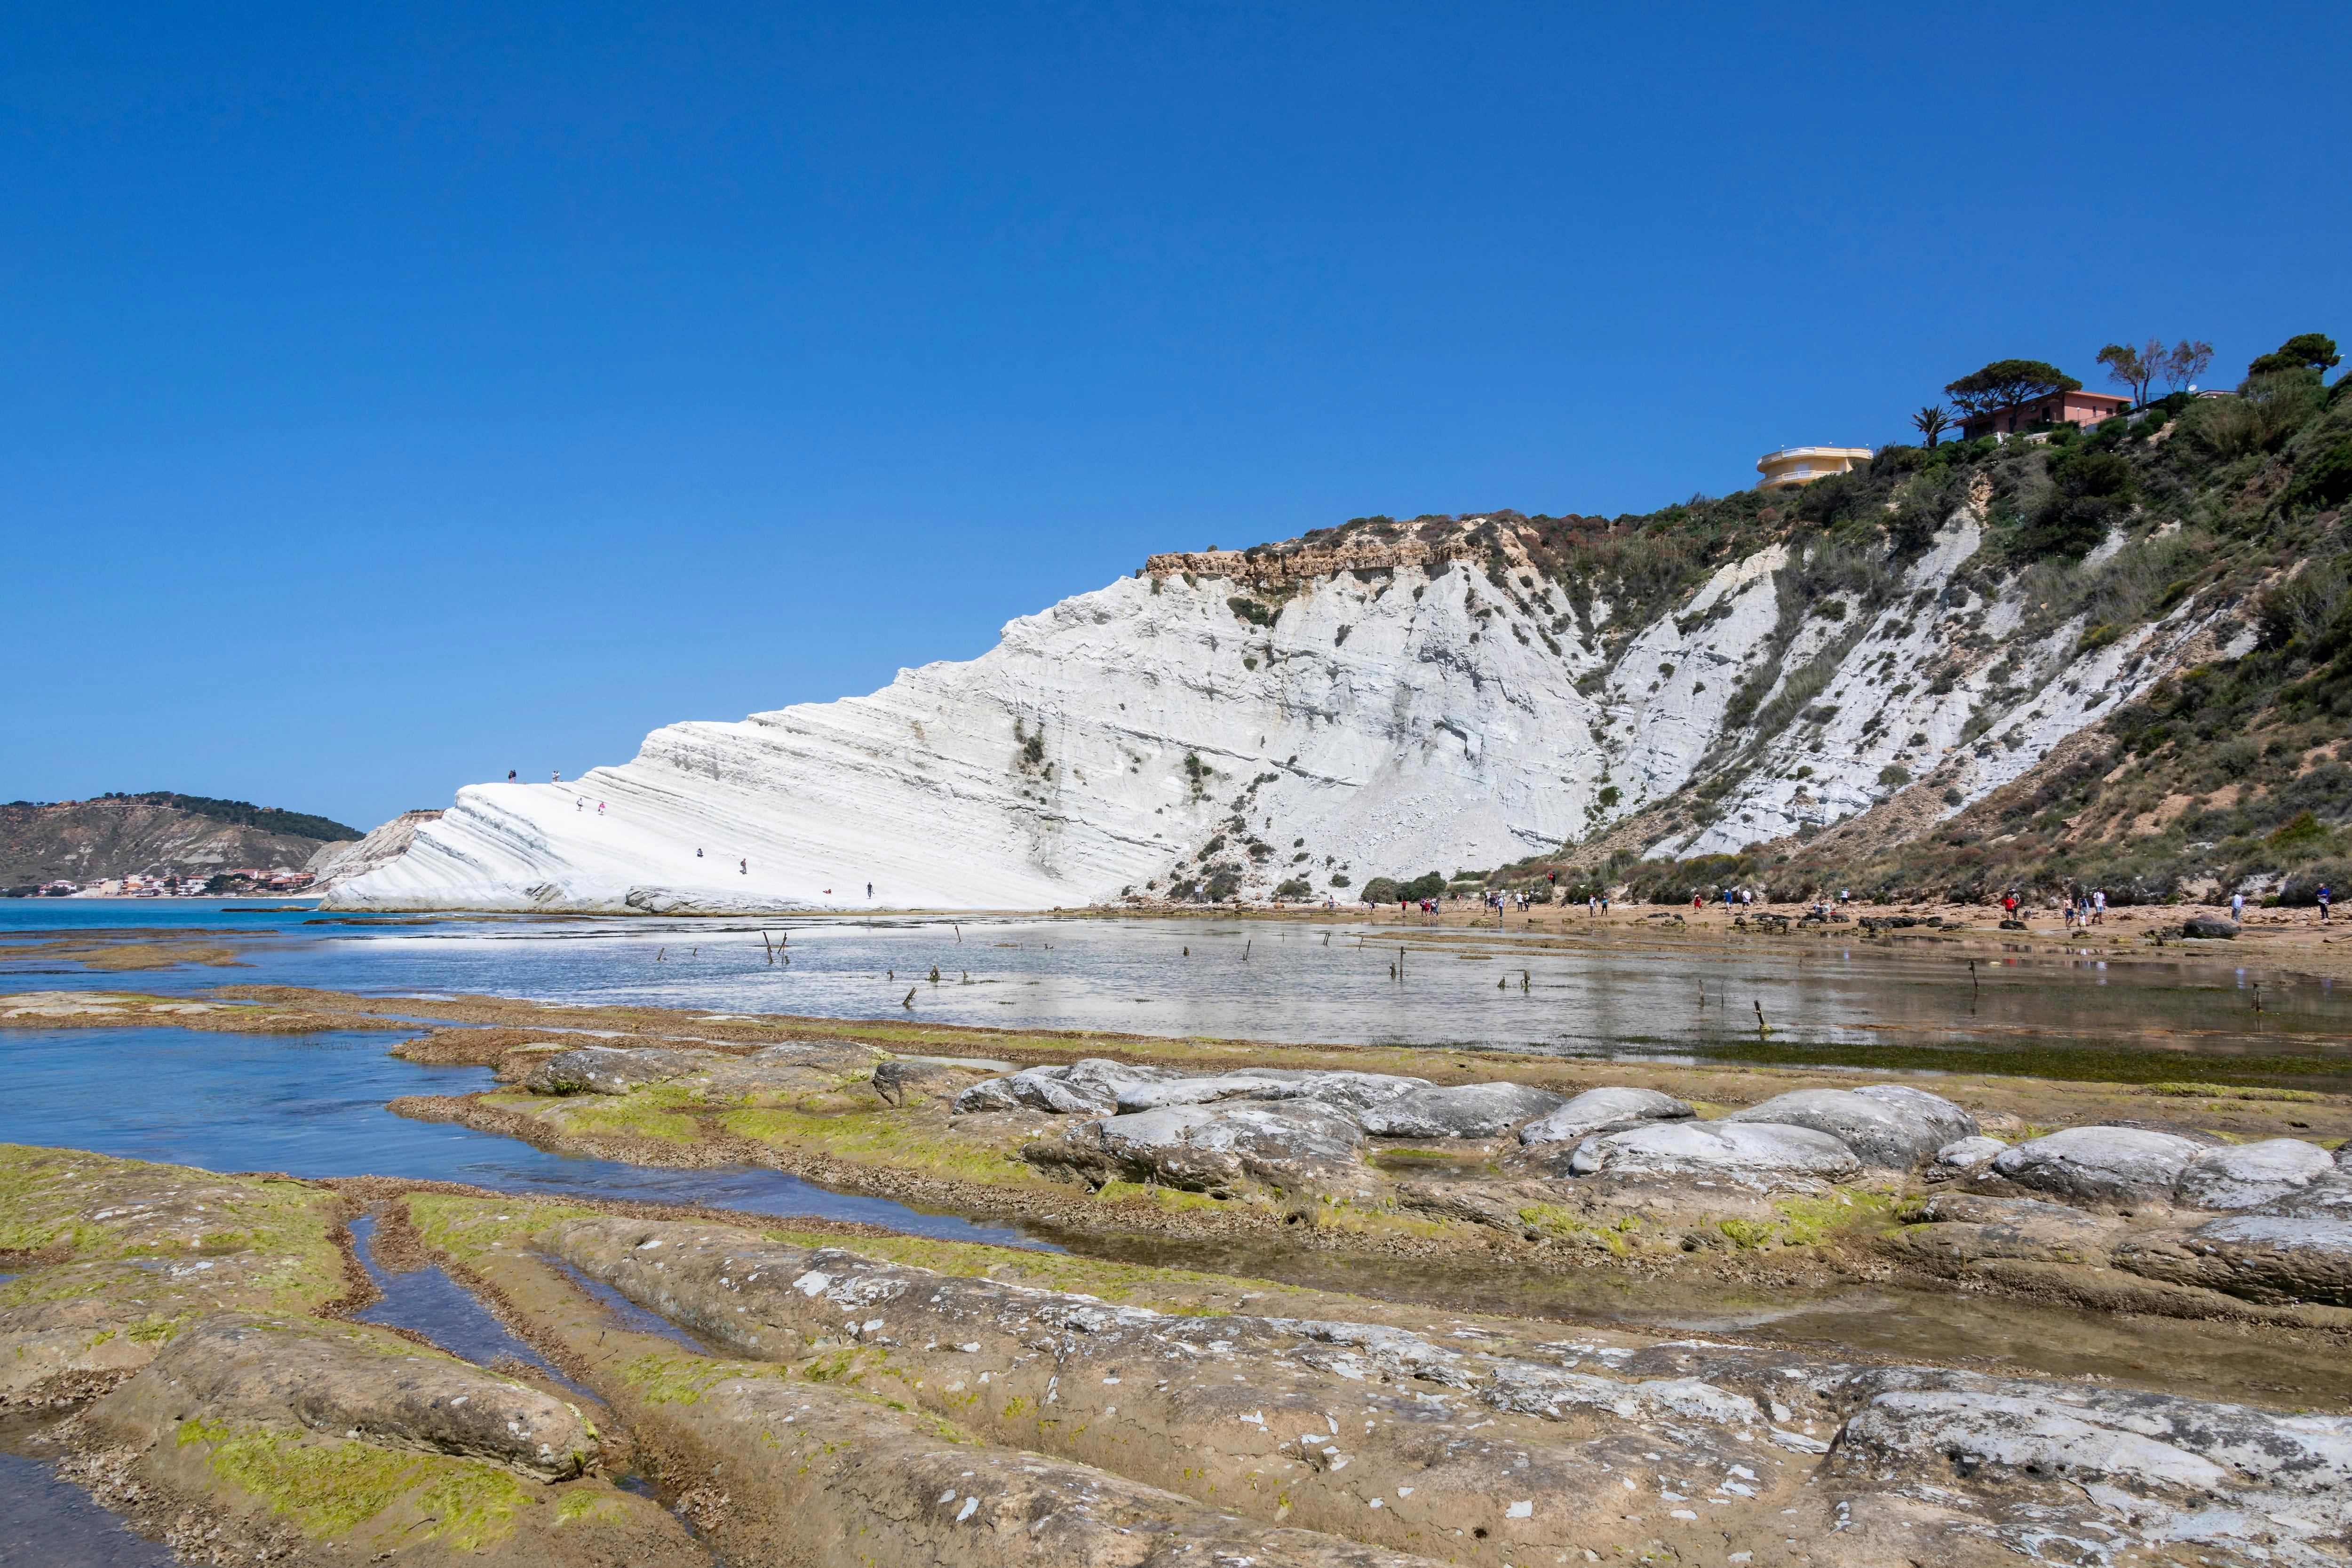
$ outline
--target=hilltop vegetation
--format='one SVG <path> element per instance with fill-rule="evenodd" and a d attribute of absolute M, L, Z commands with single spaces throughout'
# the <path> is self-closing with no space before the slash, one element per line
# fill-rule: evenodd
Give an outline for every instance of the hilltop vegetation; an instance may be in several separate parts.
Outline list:
<path fill-rule="evenodd" d="M 170 792 L 111 794 L 79 802 L 41 803 L 20 801 L 0 805 L 0 886 L 21 888 L 58 879 L 83 882 L 131 875 L 194 874 L 239 867 L 304 867 L 325 845 L 359 839 L 358 830 L 320 816 Z"/>
<path fill-rule="evenodd" d="M 1787 547 L 1779 642 L 1813 617 L 1848 617 L 1850 629 L 1805 669 L 1788 674 L 1769 660 L 1732 700 L 1729 732 L 1687 785 L 1546 856 L 1493 872 L 1486 881 L 1522 887 L 1553 873 L 1567 890 L 1623 886 L 1643 900 L 1677 900 L 1737 884 L 1798 900 L 1848 887 L 1859 897 L 1995 899 L 2009 887 L 2038 894 L 2103 887 L 2117 901 L 2224 896 L 2233 889 L 2307 904 L 2318 884 L 2352 879 L 2352 568 L 2344 520 L 2352 490 L 2352 395 L 2315 368 L 2333 344 L 2308 333 L 2263 360 L 2232 396 L 2196 398 L 2181 391 L 2085 435 L 2065 425 L 2021 439 L 1888 446 L 1864 468 L 1776 498 L 1750 490 L 1612 520 L 1490 514 L 1489 582 L 1517 597 L 1559 605 L 1551 630 L 1604 651 L 1690 595 L 1717 567 L 1774 543 Z M 1929 796 L 1897 766 L 1880 777 L 1895 793 L 1860 816 L 1725 854 L 1644 858 L 1644 850 L 1718 818 L 1720 803 L 1789 725 L 1868 696 L 1822 685 L 1871 628 L 1916 612 L 1900 598 L 1905 572 L 1957 511 L 1972 504 L 1985 523 L 1982 543 L 1944 595 L 2014 594 L 2022 614 L 2005 632 L 1973 631 L 1928 679 L 1947 682 L 1963 659 L 1993 659 L 1991 698 L 2021 697 L 2015 652 L 2078 624 L 2077 653 L 2101 647 L 2189 605 L 2252 628 L 2252 647 L 2195 664 L 2073 738 L 2025 776 L 1972 803 Z M 1298 542 L 1357 534 L 1400 539 L 1460 520 L 1365 518 Z M 1544 580 L 1507 575 L 1501 531 L 1532 527 L 1525 556 Z M 1971 723 L 1979 756 L 2005 742 Z"/>

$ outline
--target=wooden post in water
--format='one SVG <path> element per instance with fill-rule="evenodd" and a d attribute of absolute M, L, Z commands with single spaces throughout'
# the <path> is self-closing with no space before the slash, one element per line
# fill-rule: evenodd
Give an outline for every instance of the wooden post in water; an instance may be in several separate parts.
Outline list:
<path fill-rule="evenodd" d="M 1754 1000 L 1754 1005 L 1757 1019 L 1760 1044 L 1769 1031 L 1760 1006 L 1760 1000 Z"/>
<path fill-rule="evenodd" d="M 912 998 L 915 994 L 915 988 L 911 987 L 902 1001 L 902 1007 L 908 1010 L 911 1010 Z"/>

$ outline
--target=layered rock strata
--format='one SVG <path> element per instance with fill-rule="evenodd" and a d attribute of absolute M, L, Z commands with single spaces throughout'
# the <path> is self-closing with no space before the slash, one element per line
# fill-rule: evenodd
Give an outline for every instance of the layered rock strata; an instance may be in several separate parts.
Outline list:
<path fill-rule="evenodd" d="M 666 912 L 882 906 L 1045 908 L 1150 895 L 1349 893 L 1370 876 L 1496 865 L 1549 851 L 1707 778 L 1718 797 L 1702 820 L 1646 847 L 1653 854 L 1717 851 L 1847 818 L 1911 786 L 1921 829 L 2021 775 L 2068 739 L 2189 660 L 2249 643 L 2232 612 L 2191 595 L 2157 619 L 2087 646 L 2077 622 L 2028 635 L 2024 582 L 1960 584 L 1984 535 L 1979 500 L 1968 503 L 1874 608 L 1848 591 L 1811 596 L 1803 562 L 1777 543 L 1722 564 L 1680 601 L 1635 626 L 1606 601 L 1574 603 L 1540 574 L 1515 527 L 1483 517 L 1395 543 L 1154 558 L 1149 570 L 1006 625 L 999 645 L 975 660 L 911 668 L 872 695 L 654 731 L 633 761 L 565 782 L 468 785 L 436 820 L 412 813 L 335 866 L 330 908 L 490 908 Z"/>

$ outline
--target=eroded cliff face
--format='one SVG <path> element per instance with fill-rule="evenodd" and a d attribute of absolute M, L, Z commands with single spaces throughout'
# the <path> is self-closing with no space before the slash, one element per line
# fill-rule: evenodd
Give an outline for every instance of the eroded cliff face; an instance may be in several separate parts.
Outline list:
<path fill-rule="evenodd" d="M 1533 531 L 1494 518 L 1242 552 L 1154 557 L 1144 572 L 1007 625 L 1000 645 L 976 660 L 910 668 L 874 695 L 656 731 L 635 760 L 567 784 L 471 785 L 396 857 L 337 888 L 331 907 L 683 910 L 866 906 L 903 907 L 1045 908 L 1134 897 L 1351 893 L 1371 876 L 1487 868 L 1554 849 L 1648 810 L 1657 854 L 1727 849 L 1847 818 L 1909 787 L 1924 826 L 2028 770 L 2063 742 L 2188 660 L 2244 647 L 2252 634 L 2195 595 L 2112 637 L 2037 622 L 2029 579 L 1971 571 L 1985 525 L 1977 496 L 1907 564 L 1875 564 L 1870 591 L 1818 580 L 1817 542 L 1769 543 L 1722 563 L 1663 612 L 1637 621 L 1545 572 Z"/>

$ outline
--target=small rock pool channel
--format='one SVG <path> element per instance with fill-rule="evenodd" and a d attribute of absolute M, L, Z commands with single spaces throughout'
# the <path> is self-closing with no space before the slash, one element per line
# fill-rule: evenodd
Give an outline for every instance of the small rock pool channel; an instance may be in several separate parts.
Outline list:
<path fill-rule="evenodd" d="M 908 978 L 939 965 L 949 983 L 917 988 L 918 1013 L 940 1022 L 1371 1043 L 1433 1042 L 1681 1061 L 1744 1055 L 1756 1036 L 1726 1024 L 1743 1002 L 1787 1021 L 1767 1058 L 1931 1072 L 1940 1064 L 2032 1072 L 2059 1053 L 2098 1064 L 2164 1053 L 2182 1079 L 2247 1061 L 2282 1063 L 2310 1089 L 2352 1089 L 2352 988 L 2202 958 L 2113 966 L 2096 951 L 1988 963 L 1979 977 L 1952 961 L 1831 942 L 1804 959 L 1510 942 L 1505 935 L 1195 920 L 682 922 L 584 921 L 349 921 L 291 908 L 256 914 L 177 900 L 136 909 L 143 941 L 228 940 L 244 965 L 109 973 L 34 957 L 0 958 L 0 991 L 118 989 L 188 994 L 222 982 L 282 984 L 391 995 L 489 994 L 852 1017 L 901 1016 Z M 390 1057 L 383 1032 L 269 1037 L 133 1026 L 0 1032 L 0 1138 L 222 1170 L 448 1181 L 518 1194 L 590 1195 L 863 1222 L 942 1239 L 1054 1248 L 1412 1300 L 1443 1310 L 1490 1310 L 1698 1334 L 1738 1332 L 1868 1355 L 1969 1362 L 2270 1405 L 2352 1407 L 2352 1365 L 2333 1344 L 2225 1324 L 2126 1318 L 1950 1291 L 1853 1287 L 1808 1296 L 1487 1270 L 1466 1281 L 1436 1266 L 1385 1260 L 1372 1278 L 1356 1262 L 1269 1247 L 1069 1235 L 839 1193 L 757 1167 L 670 1170 L 563 1155 L 460 1126 L 407 1121 L 383 1109 L 403 1094 L 465 1094 L 492 1084 L 487 1068 L 415 1066 Z M 48 1475 L 27 1427 L 0 1428 L 0 1564 L 146 1565 L 170 1559 Z M 513 1360 L 556 1377 L 460 1287 L 435 1269 L 383 1270 L 370 1256 L 366 1220 L 354 1229 L 384 1300 L 362 1312 L 480 1363 Z M 128 926 L 125 910 L 22 900 L 0 910 L 0 946 L 25 933 Z M 769 941 L 789 934 L 790 963 L 770 962 Z M 1399 984 L 1388 964 L 1402 943 L 1409 980 Z"/>

